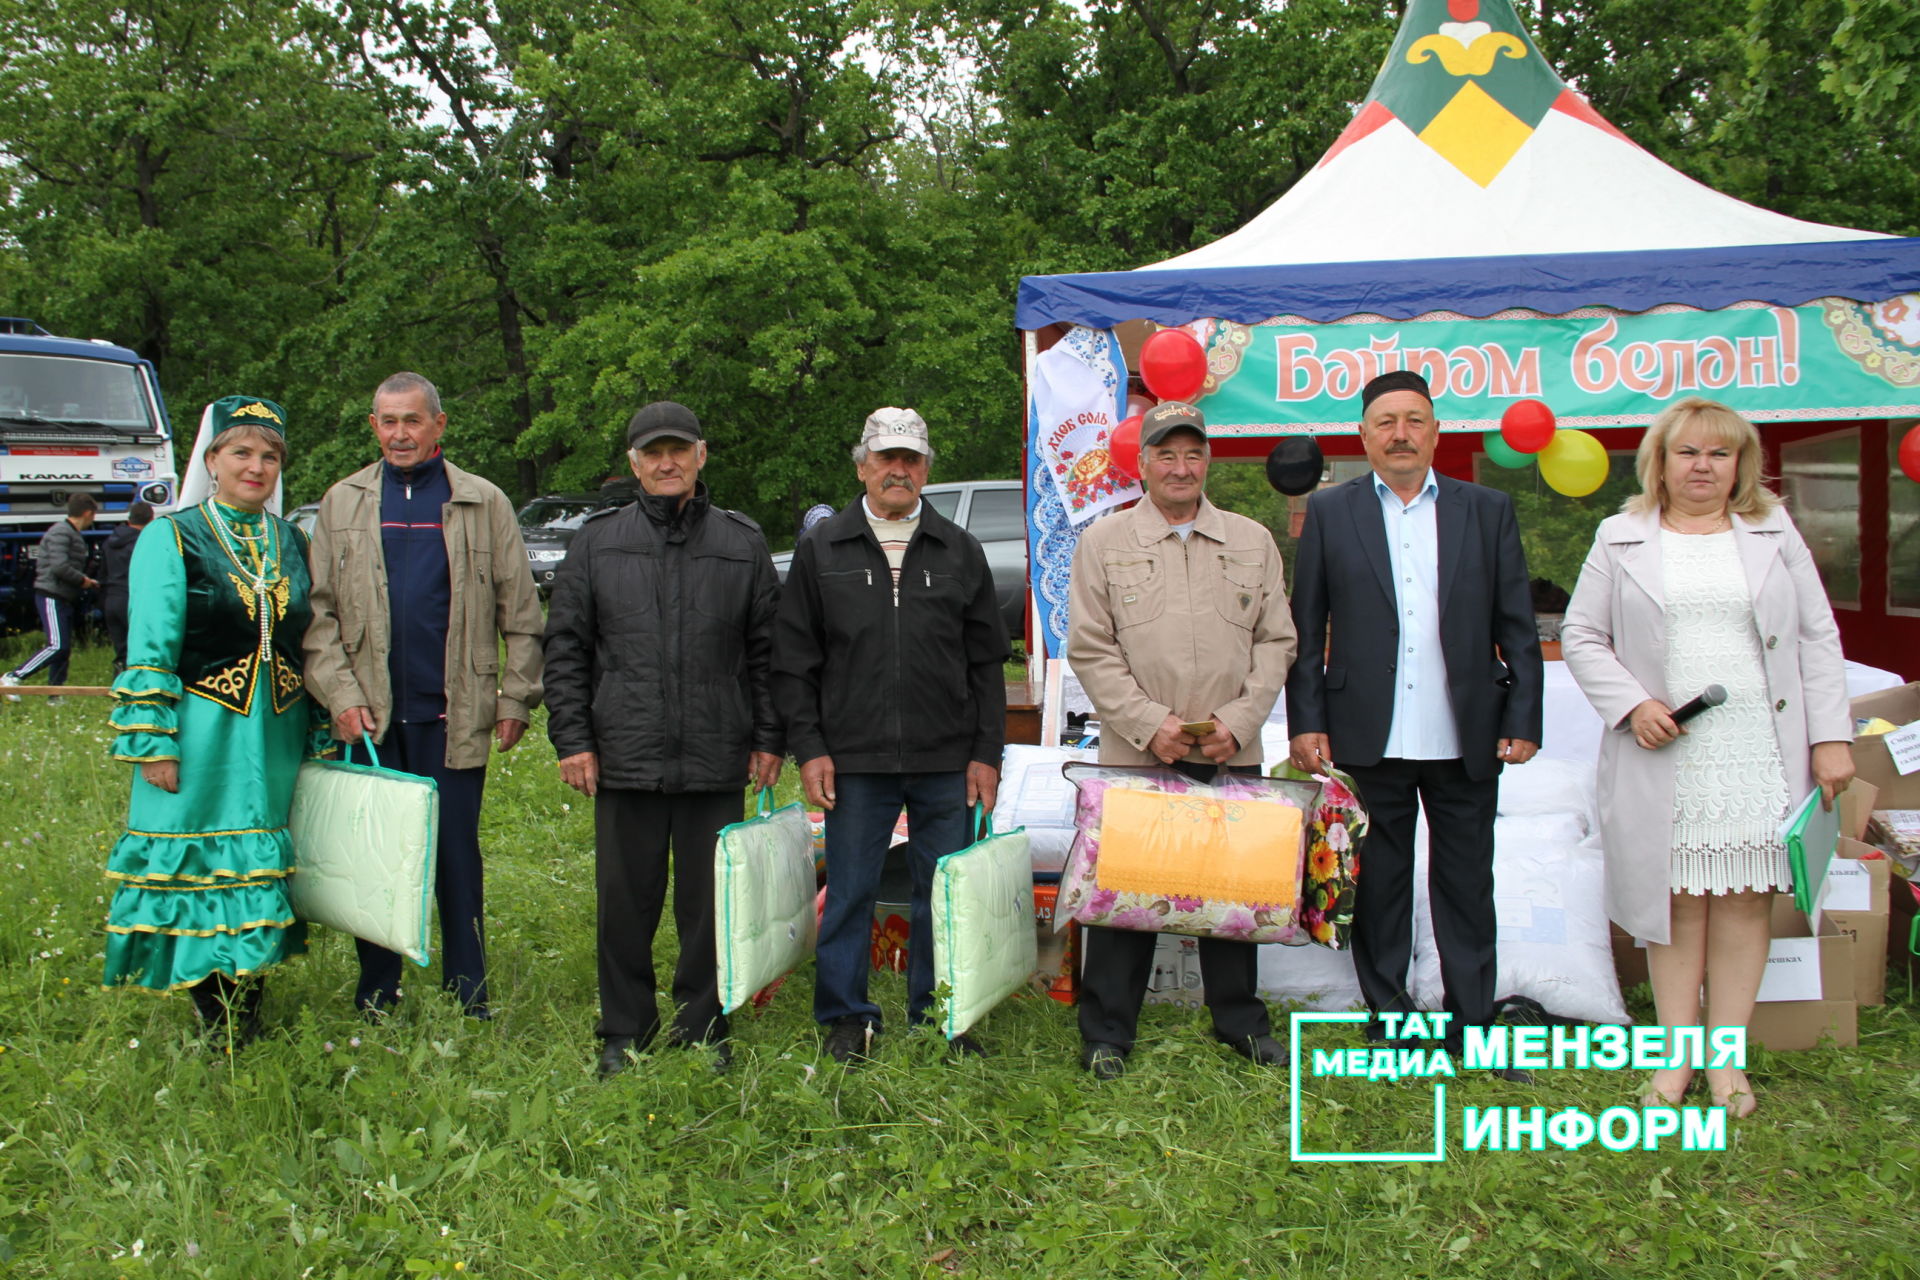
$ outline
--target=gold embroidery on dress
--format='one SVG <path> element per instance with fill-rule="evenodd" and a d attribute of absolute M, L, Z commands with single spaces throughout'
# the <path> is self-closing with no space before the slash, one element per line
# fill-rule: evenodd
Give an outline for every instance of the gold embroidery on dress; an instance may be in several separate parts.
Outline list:
<path fill-rule="evenodd" d="M 225 668 L 204 675 L 188 687 L 189 691 L 243 715 L 249 714 L 255 674 L 256 654 L 250 651 Z"/>
<path fill-rule="evenodd" d="M 304 687 L 302 675 L 294 665 L 276 650 L 273 654 L 272 668 L 274 683 L 274 708 L 277 714 L 284 712 L 297 703 Z"/>

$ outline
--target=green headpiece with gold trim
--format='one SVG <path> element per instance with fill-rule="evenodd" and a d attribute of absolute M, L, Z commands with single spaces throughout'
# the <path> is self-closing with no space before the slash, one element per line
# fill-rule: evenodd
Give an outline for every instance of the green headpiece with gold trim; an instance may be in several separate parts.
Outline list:
<path fill-rule="evenodd" d="M 286 435 L 285 412 L 276 402 L 255 396 L 236 395 L 222 398 L 211 404 L 211 439 L 215 439 L 229 428 L 242 425 L 258 426 L 278 434 L 284 439 Z"/>

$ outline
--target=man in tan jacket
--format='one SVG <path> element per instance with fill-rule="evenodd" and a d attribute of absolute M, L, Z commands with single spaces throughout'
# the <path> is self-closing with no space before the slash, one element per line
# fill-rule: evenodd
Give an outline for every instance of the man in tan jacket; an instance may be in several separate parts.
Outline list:
<path fill-rule="evenodd" d="M 310 550 L 313 620 L 304 642 L 307 688 L 331 712 L 334 736 L 349 743 L 368 736 L 382 745 L 381 764 L 435 779 L 440 799 L 436 893 L 441 924 L 444 985 L 477 1017 L 488 1017 L 483 930 L 483 884 L 478 829 L 490 735 L 503 753 L 517 744 L 541 695 L 543 621 L 513 508 L 499 488 L 446 462 L 438 446 L 447 420 L 434 385 L 416 373 L 397 373 L 379 385 L 369 419 L 383 458 L 333 485 L 321 503 Z M 362 940 L 356 1004 L 370 1014 L 384 1013 L 399 999 L 400 956 Z"/>
<path fill-rule="evenodd" d="M 1206 782 L 1224 768 L 1257 773 L 1262 762 L 1260 730 L 1283 688 L 1297 647 L 1279 554 L 1271 534 L 1259 522 L 1215 508 L 1203 495 L 1210 454 L 1203 415 L 1191 405 L 1169 400 L 1149 410 L 1141 427 L 1140 474 L 1148 496 L 1131 509 L 1098 520 L 1080 536 L 1072 566 L 1068 653 L 1073 668 L 1100 716 L 1100 763 L 1166 765 Z M 1103 1080 L 1120 1076 L 1133 1043 L 1158 934 L 1089 927 L 1079 1011 L 1083 1065 Z M 1206 938 L 1199 945 L 1206 999 L 1218 1039 L 1257 1063 L 1273 1065 L 1284 1058 L 1256 989 L 1256 949 L 1251 943 Z"/>

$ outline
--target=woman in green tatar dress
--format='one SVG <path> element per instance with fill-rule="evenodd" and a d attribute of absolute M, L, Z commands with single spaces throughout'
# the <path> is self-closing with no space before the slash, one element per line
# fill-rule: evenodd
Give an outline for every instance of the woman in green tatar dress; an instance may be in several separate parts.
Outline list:
<path fill-rule="evenodd" d="M 300 644 L 310 617 L 306 536 L 266 510 L 286 457 L 283 410 L 256 397 L 227 397 L 210 407 L 204 458 L 213 497 L 153 522 L 140 537 L 132 561 L 127 667 L 114 682 L 115 758 L 135 764 L 127 832 L 114 845 L 106 875 L 118 883 L 109 911 L 104 982 L 165 990 L 187 988 L 204 1023 L 234 1045 L 258 1033 L 263 971 L 305 948 L 304 926 L 294 918 L 284 886 L 293 857 L 287 826 L 297 772 L 315 737 L 313 707 L 303 690 Z"/>

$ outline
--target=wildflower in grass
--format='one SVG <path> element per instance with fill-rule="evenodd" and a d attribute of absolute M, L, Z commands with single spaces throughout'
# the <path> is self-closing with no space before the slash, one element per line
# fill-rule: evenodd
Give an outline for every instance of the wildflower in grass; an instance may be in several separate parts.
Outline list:
<path fill-rule="evenodd" d="M 136 1038 L 131 1038 L 128 1043 L 129 1049 L 138 1049 L 140 1046 L 140 1041 Z"/>

